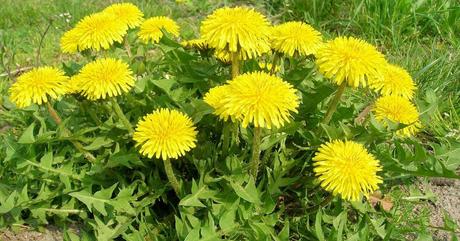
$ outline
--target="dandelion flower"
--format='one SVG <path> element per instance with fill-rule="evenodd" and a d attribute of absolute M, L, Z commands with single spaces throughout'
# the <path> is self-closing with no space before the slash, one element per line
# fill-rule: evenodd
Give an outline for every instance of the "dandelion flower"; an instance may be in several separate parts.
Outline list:
<path fill-rule="evenodd" d="M 178 38 L 180 29 L 177 23 L 173 20 L 167 17 L 160 16 L 158 17 L 154 17 L 150 18 L 143 22 L 140 28 L 138 35 L 141 40 L 145 43 L 151 41 L 154 43 L 158 43 L 163 36 L 163 30 Z"/>
<path fill-rule="evenodd" d="M 339 85 L 346 81 L 349 86 L 354 87 L 362 86 L 366 87 L 368 79 L 381 77 L 380 69 L 387 63 L 384 57 L 375 47 L 362 40 L 351 37 L 338 37 L 320 46 L 322 47 L 316 53 L 316 61 L 320 72 L 326 77 L 330 79 Z"/>
<path fill-rule="evenodd" d="M 210 89 L 208 93 L 206 93 L 204 97 L 204 101 L 211 106 L 214 110 L 214 114 L 218 115 L 221 119 L 226 120 L 230 117 L 231 117 L 227 110 L 227 109 L 224 108 L 225 101 L 224 100 L 227 96 L 229 93 L 229 86 L 227 85 L 221 85 L 223 86 L 218 86 Z"/>
<path fill-rule="evenodd" d="M 150 158 L 152 157 L 165 159 L 172 158 L 176 159 L 184 154 L 196 146 L 196 138 L 197 132 L 190 118 L 184 114 L 176 110 L 163 109 L 159 109 L 150 114 L 146 115 L 137 125 L 133 138 L 136 142 L 136 146 L 140 146 L 140 153 Z"/>
<path fill-rule="evenodd" d="M 118 42 L 121 43 L 125 34 L 127 33 L 127 25 L 123 24 L 115 15 L 102 12 L 100 12 L 85 17 L 76 25 L 75 30 L 75 34 L 79 36 L 79 51 L 90 49 L 98 51 L 101 49 L 109 49 L 114 42 Z"/>
<path fill-rule="evenodd" d="M 218 50 L 225 50 L 229 52 L 241 52 L 249 58 L 253 58 L 259 56 L 264 53 L 268 52 L 270 48 L 268 36 L 269 28 L 269 23 L 266 17 L 250 8 L 242 7 L 228 8 L 230 7 L 225 7 L 216 10 L 203 21 L 201 25 L 201 37 L 207 42 L 209 46 Z"/>
<path fill-rule="evenodd" d="M 90 100 L 104 99 L 107 97 L 117 96 L 129 91 L 135 83 L 135 79 L 132 72 L 127 64 L 119 60 L 111 58 L 102 58 L 89 63 L 83 67 L 78 75 L 78 80 L 82 94 Z"/>
<path fill-rule="evenodd" d="M 232 62 L 232 53 L 227 51 L 228 50 L 217 50 L 217 48 L 214 52 L 214 57 L 224 63 L 229 64 Z M 243 52 L 238 52 L 238 56 L 239 60 L 246 60 L 251 58 L 248 56 Z"/>
<path fill-rule="evenodd" d="M 415 106 L 407 99 L 399 96 L 392 95 L 390 96 L 385 96 L 378 98 L 374 105 L 373 111 L 374 111 L 376 119 L 381 122 L 385 124 L 384 120 L 387 119 L 393 122 L 403 124 L 407 126 L 401 129 L 397 130 L 396 134 L 401 137 L 407 137 L 413 135 L 417 133 L 421 127 L 421 124 L 419 120 L 419 114 Z"/>
<path fill-rule="evenodd" d="M 390 95 L 397 95 L 408 99 L 412 99 L 416 88 L 415 84 L 410 75 L 406 70 L 398 66 L 390 64 L 388 64 L 382 68 L 382 78 L 378 78 L 370 83 L 370 87 L 385 96 Z"/>
<path fill-rule="evenodd" d="M 81 85 L 79 75 L 75 75 L 71 77 L 70 76 L 69 82 L 68 80 L 66 86 L 67 88 L 67 94 L 76 94 L 80 92 L 81 90 Z"/>
<path fill-rule="evenodd" d="M 143 19 L 143 13 L 138 7 L 131 3 L 115 3 L 104 9 L 102 12 L 105 13 L 115 15 L 118 21 L 124 24 L 129 28 L 134 28 L 138 26 L 142 23 Z"/>
<path fill-rule="evenodd" d="M 60 45 L 62 52 L 67 53 L 75 53 L 78 51 L 80 40 L 80 36 L 78 32 L 74 29 L 72 29 L 64 33 L 60 40 Z"/>
<path fill-rule="evenodd" d="M 297 109 L 299 105 L 299 99 L 294 88 L 290 84 L 275 76 L 262 72 L 255 72 L 240 75 L 228 82 L 228 93 L 223 100 L 223 110 L 231 116 L 241 120 L 244 128 L 251 122 L 256 127 L 263 127 L 269 129 L 273 126 L 280 127 L 290 120 L 291 112 L 297 113 Z"/>
<path fill-rule="evenodd" d="M 321 46 L 322 42 L 322 38 L 321 33 L 315 30 L 314 28 L 307 24 L 300 22 L 291 21 L 276 26 L 271 29 L 270 33 L 270 40 L 272 48 L 279 52 L 293 57 L 296 52 L 301 55 L 312 55 L 316 54 L 317 49 Z"/>
<path fill-rule="evenodd" d="M 202 39 L 194 39 L 190 40 L 182 41 L 181 44 L 184 48 L 193 48 L 201 50 L 208 49 L 209 47 L 207 43 Z"/>
<path fill-rule="evenodd" d="M 314 171 L 321 183 L 321 186 L 326 190 L 333 193 L 333 195 L 339 195 L 344 199 L 354 201 L 358 201 L 361 195 L 367 196 L 374 191 L 378 189 L 378 184 L 382 183 L 382 179 L 376 173 L 382 170 L 379 163 L 372 154 L 369 154 L 362 144 L 357 143 L 350 141 L 345 141 L 335 140 L 321 145 L 313 159 L 314 163 Z"/>
<path fill-rule="evenodd" d="M 61 70 L 51 67 L 38 67 L 40 68 L 35 68 L 28 72 L 23 74 L 17 78 L 17 81 L 13 84 L 9 90 L 10 97 L 9 98 L 17 107 L 22 108 L 28 107 L 33 103 L 40 105 L 47 102 L 51 99 L 56 99 L 65 94 L 66 92 L 66 83 L 68 79 Z"/>
<path fill-rule="evenodd" d="M 272 69 L 273 65 L 272 63 L 260 62 L 258 62 L 259 68 L 264 70 L 269 71 Z M 275 71 L 279 71 L 280 70 L 280 66 L 278 65 L 275 66 Z"/>

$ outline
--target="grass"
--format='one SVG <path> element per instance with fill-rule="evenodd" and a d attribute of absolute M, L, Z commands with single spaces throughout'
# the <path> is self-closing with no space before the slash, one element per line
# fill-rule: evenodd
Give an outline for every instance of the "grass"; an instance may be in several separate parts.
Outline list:
<path fill-rule="evenodd" d="M 41 0 L 29 0 L 21 1 L 8 0 L 2 5 L 0 24 L 0 37 L 1 41 L 6 48 L 9 59 L 13 69 L 18 66 L 26 66 L 33 65 L 42 34 L 52 20 L 52 26 L 46 36 L 43 44 L 42 59 L 45 64 L 50 64 L 59 62 L 61 56 L 59 52 L 59 40 L 62 33 L 74 26 L 80 19 L 89 14 L 100 10 L 114 1 L 105 0 L 101 1 L 95 0 L 72 0 L 68 1 L 52 0 L 45 1 Z M 184 30 L 184 34 L 189 35 L 197 30 L 193 23 L 198 21 L 189 21 L 193 18 L 198 15 L 198 10 L 208 8 L 214 3 L 197 1 L 198 4 L 179 4 L 169 1 L 158 1 L 154 4 L 149 1 L 134 1 L 144 12 L 146 16 L 165 15 L 171 16 L 179 21 L 184 29 L 190 29 L 188 32 Z"/>
<path fill-rule="evenodd" d="M 456 0 L 395 0 L 391 1 L 367 0 L 349 0 L 345 1 L 323 0 L 254 0 L 249 2 L 269 16 L 274 23 L 292 20 L 304 21 L 313 25 L 328 37 L 347 34 L 363 38 L 377 45 L 386 55 L 389 61 L 403 66 L 411 73 L 418 85 L 417 101 L 420 107 L 427 106 L 431 103 L 437 103 L 437 109 L 429 110 L 432 120 L 425 131 L 439 141 L 443 141 L 447 138 L 460 140 L 460 2 Z M 0 68 L 0 92 L 5 99 L 10 80 L 3 74 L 9 69 L 13 70 L 34 65 L 42 34 L 51 20 L 52 24 L 44 39 L 41 54 L 42 64 L 58 64 L 65 56 L 60 53 L 58 44 L 60 36 L 80 19 L 92 12 L 98 11 L 113 2 L 109 0 L 24 0 L 20 1 L 4 0 L 0 14 L 0 43 L 2 50 L 3 64 Z M 182 1 L 160 0 L 153 1 L 143 0 L 132 1 L 143 10 L 146 16 L 167 15 L 177 20 L 182 28 L 182 36 L 190 37 L 198 34 L 199 21 L 209 12 L 221 5 L 240 4 L 234 1 L 211 1 L 189 0 Z"/>
<path fill-rule="evenodd" d="M 434 95 L 438 104 L 438 109 L 433 111 L 436 118 L 427 128 L 434 136 L 441 137 L 448 133 L 455 139 L 460 140 L 459 128 L 460 94 L 460 2 L 453 0 L 444 1 L 438 0 L 421 0 L 417 1 L 407 0 L 382 1 L 366 0 L 335 1 L 331 0 L 311 0 L 307 1 L 295 0 L 272 0 L 265 3 L 266 7 L 274 17 L 280 21 L 295 20 L 302 20 L 313 25 L 324 33 L 329 33 L 333 36 L 338 35 L 353 35 L 367 40 L 377 45 L 386 54 L 388 61 L 402 66 L 410 72 L 418 86 L 418 99 L 425 101 Z"/>
<path fill-rule="evenodd" d="M 423 98 L 425 91 L 431 89 L 438 93 L 443 93 L 443 97 L 454 103 L 458 102 L 460 88 L 458 79 L 460 75 L 460 13 L 460 3 L 455 0 L 421 0 L 417 1 L 407 0 L 384 1 L 364 0 L 335 1 L 331 0 L 281 0 L 259 1 L 254 0 L 249 2 L 270 15 L 273 21 L 301 20 L 309 23 L 320 29 L 323 33 L 333 35 L 354 35 L 365 39 L 378 45 L 390 61 L 401 65 L 409 70 L 420 87 L 419 97 Z M 57 44 L 61 35 L 83 17 L 108 5 L 114 1 L 78 0 L 63 1 L 57 0 L 26 0 L 22 1 L 6 0 L 0 14 L 0 38 L 7 51 L 7 59 L 12 68 L 33 65 L 41 37 L 51 19 L 52 25 L 43 42 L 42 61 L 49 64 L 56 63 L 62 58 Z M 178 1 L 158 0 L 154 2 L 143 0 L 131 1 L 141 8 L 147 16 L 168 15 L 178 20 L 182 28 L 183 37 L 198 34 L 198 21 L 205 15 L 220 5 L 239 4 L 234 1 L 198 1 L 194 0 Z M 460 107 L 447 105 L 445 108 L 452 112 L 452 106 L 457 113 Z"/>

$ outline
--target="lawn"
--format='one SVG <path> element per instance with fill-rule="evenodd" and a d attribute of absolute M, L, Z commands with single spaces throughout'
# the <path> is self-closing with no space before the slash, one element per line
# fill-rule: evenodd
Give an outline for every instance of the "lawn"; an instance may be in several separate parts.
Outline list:
<path fill-rule="evenodd" d="M 0 228 L 6 232 L 57 227 L 65 240 L 144 240 L 198 240 L 207 236 L 215 240 L 300 240 L 453 240 L 460 235 L 460 180 L 460 2 L 456 0 L 345 0 L 271 0 L 267 1 L 131 0 L 147 16 L 167 16 L 175 20 L 181 28 L 179 41 L 199 37 L 201 21 L 219 7 L 242 5 L 250 6 L 263 13 L 274 25 L 289 21 L 300 21 L 310 24 L 327 39 L 343 36 L 354 36 L 374 45 L 390 62 L 407 69 L 417 86 L 413 101 L 419 109 L 422 129 L 415 137 L 402 141 L 394 138 L 378 143 L 362 131 L 381 134 L 381 127 L 370 120 L 367 127 L 356 126 L 354 116 L 362 111 L 376 96 L 368 91 L 346 91 L 344 105 L 337 110 L 338 116 L 348 120 L 329 125 L 319 124 L 322 116 L 312 111 L 324 112 L 328 102 L 315 101 L 318 96 L 329 97 L 335 90 L 319 81 L 313 66 L 288 57 L 281 66 L 295 69 L 281 73 L 284 78 L 292 80 L 303 93 L 305 116 L 295 114 L 296 122 L 281 129 L 284 135 L 268 132 L 262 147 L 262 161 L 273 160 L 257 181 L 235 172 L 242 166 L 234 160 L 245 157 L 248 152 L 252 131 L 224 124 L 215 127 L 208 106 L 198 100 L 209 88 L 207 80 L 213 85 L 230 76 L 227 65 L 212 60 L 203 52 L 191 54 L 185 51 L 168 36 L 158 47 L 161 51 L 132 46 L 134 59 L 119 48 L 104 55 L 126 59 L 139 77 L 132 95 L 121 99 L 120 106 L 128 112 L 133 124 L 147 111 L 164 106 L 177 108 L 192 116 L 193 122 L 201 128 L 208 128 L 208 133 L 200 133 L 198 139 L 217 138 L 206 142 L 190 155 L 175 167 L 182 174 L 185 190 L 177 197 L 162 180 L 165 175 L 158 160 L 143 164 L 123 127 L 111 111 L 115 104 L 91 103 L 79 97 L 68 98 L 55 106 L 63 115 L 63 124 L 54 124 L 43 109 L 35 106 L 22 110 L 15 108 L 9 99 L 8 89 L 22 73 L 42 64 L 56 66 L 74 74 L 91 58 L 84 54 L 63 54 L 59 45 L 61 36 L 87 15 L 100 11 L 117 0 L 3 0 L 0 12 L 0 123 L 0 161 Z M 336 198 L 323 203 L 329 196 L 312 181 L 314 176 L 294 174 L 297 170 L 312 170 L 311 164 L 303 164 L 305 158 L 311 158 L 314 149 L 327 139 L 355 137 L 373 147 L 381 161 L 398 160 L 397 165 L 385 164 L 381 196 L 375 194 L 369 203 L 349 203 Z M 71 137 L 63 135 L 63 125 L 74 126 L 75 139 L 83 143 L 85 150 L 96 152 L 99 163 L 85 163 L 84 157 L 72 152 Z M 226 142 L 214 136 L 220 133 L 232 135 L 228 150 L 218 151 Z M 242 204 L 218 195 L 230 191 Z M 313 122 L 321 131 L 305 130 Z M 256 64 L 248 61 L 243 68 L 252 70 Z M 239 205 L 245 210 L 231 213 Z M 132 31 L 128 38 L 134 41 L 136 35 Z M 261 194 L 254 198 L 250 192 Z M 258 233 L 271 233 L 265 237 Z M 106 201 L 98 203 L 94 198 Z M 219 204 L 211 202 L 215 198 Z"/>

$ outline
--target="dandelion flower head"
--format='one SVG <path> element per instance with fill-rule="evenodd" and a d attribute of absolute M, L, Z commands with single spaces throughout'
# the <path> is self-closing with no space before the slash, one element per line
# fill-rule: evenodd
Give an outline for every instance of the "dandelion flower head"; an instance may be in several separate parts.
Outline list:
<path fill-rule="evenodd" d="M 383 96 L 377 99 L 374 105 L 373 110 L 376 120 L 385 123 L 384 120 L 387 119 L 393 122 L 403 124 L 408 126 L 401 129 L 397 130 L 396 134 L 401 137 L 408 137 L 413 135 L 417 133 L 422 126 L 419 120 L 419 114 L 416 107 L 407 99 L 403 97 L 394 95 L 388 96 Z"/>
<path fill-rule="evenodd" d="M 78 83 L 82 94 L 90 100 L 105 99 L 108 97 L 118 96 L 129 91 L 135 83 L 135 79 L 132 72 L 127 64 L 120 60 L 112 58 L 102 58 L 89 63 L 83 67 L 78 75 Z"/>
<path fill-rule="evenodd" d="M 66 88 L 68 77 L 64 75 L 64 72 L 54 67 L 44 66 L 46 67 L 41 67 L 35 68 L 25 73 L 18 77 L 16 82 L 13 84 L 9 90 L 9 98 L 18 108 L 24 108 L 29 106 L 34 103 L 40 105 L 47 102 L 52 99 L 57 99 L 66 93 Z"/>
<path fill-rule="evenodd" d="M 369 84 L 371 88 L 385 96 L 390 95 L 397 95 L 408 99 L 412 99 L 414 95 L 414 91 L 416 90 L 416 86 L 412 78 L 408 72 L 404 69 L 398 66 L 390 64 L 388 64 L 382 68 L 382 78 L 378 78 Z"/>
<path fill-rule="evenodd" d="M 270 40 L 272 48 L 281 53 L 283 53 L 289 56 L 294 56 L 294 52 L 305 56 L 310 55 L 314 55 L 319 47 L 322 45 L 322 37 L 321 33 L 316 30 L 311 26 L 302 22 L 291 21 L 273 27 L 270 32 Z"/>
<path fill-rule="evenodd" d="M 104 13 L 115 15 L 114 16 L 118 19 L 116 20 L 124 24 L 129 28 L 134 28 L 138 26 L 142 23 L 144 14 L 142 12 L 138 7 L 131 3 L 116 3 L 109 6 L 102 11 Z"/>
<path fill-rule="evenodd" d="M 319 71 L 327 78 L 328 78 L 340 86 L 345 80 L 348 85 L 355 88 L 361 86 L 366 87 L 370 78 L 381 78 L 381 69 L 386 63 L 384 56 L 372 45 L 362 40 L 351 37 L 338 37 L 323 44 L 318 50 L 316 54 L 316 61 Z"/>
<path fill-rule="evenodd" d="M 138 34 L 139 38 L 145 43 L 152 41 L 154 43 L 158 43 L 163 36 L 163 30 L 178 38 L 180 29 L 179 25 L 173 20 L 167 17 L 163 16 L 159 16 L 157 17 L 153 17 L 146 20 L 141 24 L 140 30 Z"/>
<path fill-rule="evenodd" d="M 232 8 L 224 7 L 216 10 L 203 21 L 200 28 L 201 38 L 207 42 L 209 46 L 218 50 L 225 50 L 229 52 L 241 52 L 249 58 L 253 58 L 269 51 L 270 49 L 269 41 L 268 37 L 269 33 L 269 23 L 265 16 L 258 12 L 250 8 L 244 7 L 236 7 Z"/>
<path fill-rule="evenodd" d="M 345 141 L 335 140 L 321 145 L 313 158 L 314 171 L 324 189 L 330 192 L 334 195 L 340 195 L 343 199 L 353 201 L 358 201 L 362 195 L 367 197 L 369 194 L 378 189 L 378 184 L 382 183 L 382 179 L 376 173 L 382 170 L 379 163 L 371 153 L 370 155 L 363 145 L 352 141 Z"/>
<path fill-rule="evenodd" d="M 133 138 L 136 142 L 136 146 L 140 146 L 140 153 L 150 158 L 154 157 L 165 160 L 169 158 L 177 159 L 179 157 L 185 155 L 185 153 L 196 146 L 196 137 L 197 133 L 191 119 L 184 114 L 176 110 L 163 109 L 159 109 L 147 115 L 138 123 L 134 133 Z"/>
<path fill-rule="evenodd" d="M 204 101 L 211 106 L 214 110 L 214 114 L 218 115 L 221 119 L 226 120 L 230 117 L 231 117 L 227 110 L 224 107 L 225 101 L 224 101 L 227 96 L 229 93 L 229 86 L 227 85 L 222 85 L 210 89 L 205 95 L 204 97 Z"/>
<path fill-rule="evenodd" d="M 97 51 L 104 49 L 108 49 L 116 42 L 121 43 L 125 34 L 127 33 L 127 26 L 117 19 L 115 15 L 102 12 L 92 14 L 85 17 L 76 25 L 74 32 L 75 36 L 79 36 L 78 41 L 78 47 L 79 51 L 90 49 Z"/>
<path fill-rule="evenodd" d="M 277 77 L 264 72 L 253 72 L 240 75 L 228 82 L 228 91 L 223 101 L 224 114 L 228 114 L 236 119 L 240 119 L 244 128 L 250 123 L 257 127 L 261 127 L 269 129 L 273 127 L 280 127 L 290 121 L 292 112 L 296 113 L 300 102 L 295 90 L 292 85 Z"/>

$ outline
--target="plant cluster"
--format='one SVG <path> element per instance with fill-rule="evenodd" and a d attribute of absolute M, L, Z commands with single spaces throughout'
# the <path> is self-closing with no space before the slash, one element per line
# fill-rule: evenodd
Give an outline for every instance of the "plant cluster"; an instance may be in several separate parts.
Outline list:
<path fill-rule="evenodd" d="M 24 117 L 4 139 L 5 146 L 0 197 L 0 225 L 64 223 L 65 240 L 336 240 L 401 240 L 405 234 L 394 220 L 401 210 L 383 205 L 386 198 L 378 194 L 391 188 L 391 180 L 403 175 L 459 177 L 441 161 L 450 155 L 445 149 L 425 145 L 416 138 L 423 130 L 423 115 L 415 105 L 416 84 L 405 69 L 389 62 L 377 47 L 357 38 L 344 36 L 328 39 L 307 23 L 292 21 L 273 26 L 263 14 L 249 7 L 224 7 L 216 10 L 201 22 L 199 38 L 181 41 L 180 26 L 167 16 L 145 17 L 141 10 L 131 3 L 118 3 L 83 18 L 61 37 L 61 51 L 77 58 L 63 63 L 62 68 L 47 66 L 37 67 L 19 76 L 9 90 L 9 100 L 4 106 Z"/>

